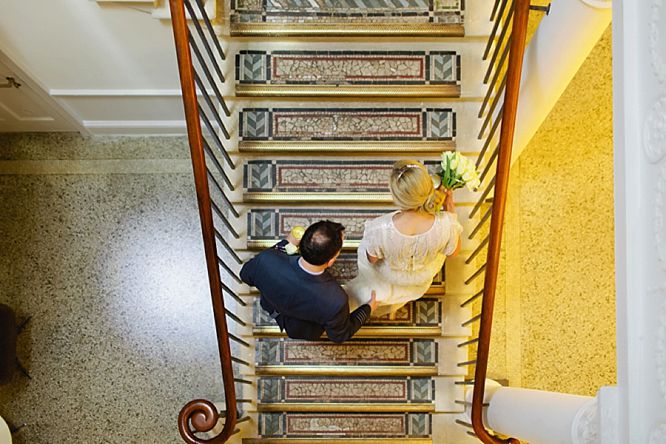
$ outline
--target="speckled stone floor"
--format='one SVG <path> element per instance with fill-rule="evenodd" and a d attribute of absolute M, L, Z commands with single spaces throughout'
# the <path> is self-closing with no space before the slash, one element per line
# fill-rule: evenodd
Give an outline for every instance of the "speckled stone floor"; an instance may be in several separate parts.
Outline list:
<path fill-rule="evenodd" d="M 10 383 L 0 387 L 0 415 L 13 424 L 28 423 L 14 438 L 15 444 L 106 443 L 181 443 L 177 429 L 177 414 L 183 404 L 200 396 L 216 402 L 223 399 L 210 300 L 207 285 L 192 178 L 187 168 L 187 142 L 181 138 L 122 138 L 84 139 L 76 135 L 40 135 L 0 136 L 0 302 L 12 306 L 20 317 L 32 316 L 32 320 L 19 339 L 18 354 L 33 377 L 29 381 L 17 372 Z M 79 159 L 87 159 L 73 174 L 60 174 Z M 141 163 L 152 158 L 152 169 L 140 175 Z"/>

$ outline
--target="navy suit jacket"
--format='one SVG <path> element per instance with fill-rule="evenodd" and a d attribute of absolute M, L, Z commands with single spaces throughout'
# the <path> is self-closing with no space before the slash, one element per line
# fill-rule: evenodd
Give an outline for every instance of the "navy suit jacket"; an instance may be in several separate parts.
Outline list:
<path fill-rule="evenodd" d="M 285 330 L 290 338 L 299 339 L 318 340 L 325 330 L 332 341 L 339 343 L 350 339 L 369 318 L 371 310 L 368 304 L 363 305 L 350 314 L 348 296 L 329 272 L 325 271 L 320 275 L 312 275 L 304 271 L 298 263 L 299 255 L 290 256 L 275 247 L 262 252 L 243 265 L 240 275 L 244 282 L 257 288 L 261 294 L 261 305 L 277 322 L 281 329 Z M 278 246 L 287 242 L 282 241 Z"/>

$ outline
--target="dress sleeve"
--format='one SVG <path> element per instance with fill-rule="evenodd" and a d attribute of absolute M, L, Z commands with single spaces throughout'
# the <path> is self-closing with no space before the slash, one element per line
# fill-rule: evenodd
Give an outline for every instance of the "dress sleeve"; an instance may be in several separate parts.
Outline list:
<path fill-rule="evenodd" d="M 444 254 L 448 256 L 454 253 L 457 247 L 463 228 L 461 224 L 459 223 L 457 214 L 449 212 L 444 212 L 445 224 L 444 230 L 448 232 L 448 238 L 444 247 Z"/>
<path fill-rule="evenodd" d="M 372 256 L 376 257 L 380 259 L 384 258 L 384 254 L 381 239 L 380 231 L 372 222 L 374 221 L 369 221 L 365 223 L 365 228 L 363 238 L 363 244 L 365 247 L 367 253 Z"/>

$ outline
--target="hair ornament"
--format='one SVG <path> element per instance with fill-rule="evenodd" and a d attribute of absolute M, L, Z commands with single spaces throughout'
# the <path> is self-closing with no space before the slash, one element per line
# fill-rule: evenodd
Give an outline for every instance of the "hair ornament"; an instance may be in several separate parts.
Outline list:
<path fill-rule="evenodd" d="M 406 171 L 411 168 L 418 168 L 421 166 L 418 164 L 407 164 L 400 168 L 399 173 L 396 180 L 399 180 Z"/>

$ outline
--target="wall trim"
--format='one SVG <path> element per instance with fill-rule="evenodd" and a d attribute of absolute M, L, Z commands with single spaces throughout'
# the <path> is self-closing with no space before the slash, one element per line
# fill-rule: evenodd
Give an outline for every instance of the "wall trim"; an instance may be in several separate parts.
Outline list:
<path fill-rule="evenodd" d="M 50 89 L 49 94 L 54 97 L 108 97 L 127 96 L 150 97 L 161 97 L 182 96 L 181 89 Z"/>
<path fill-rule="evenodd" d="M 84 120 L 82 125 L 92 134 L 186 134 L 186 124 L 185 120 Z"/>

